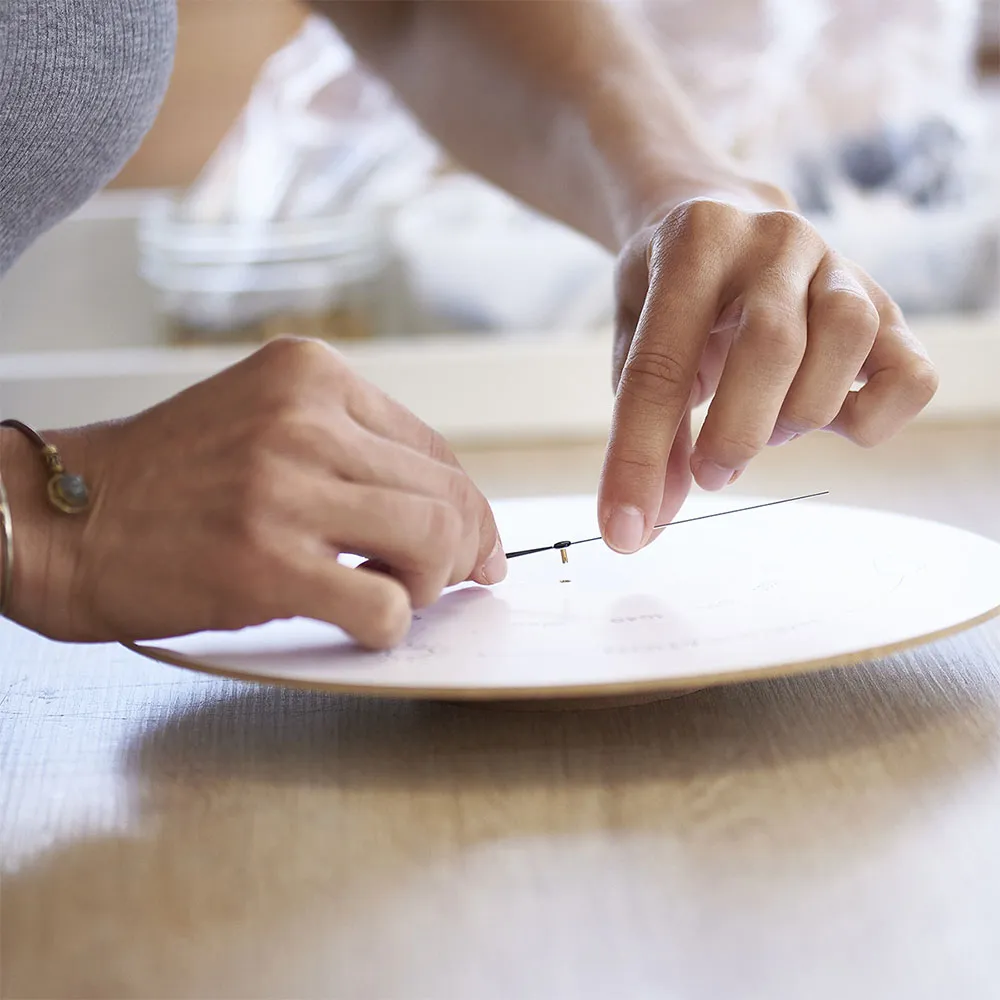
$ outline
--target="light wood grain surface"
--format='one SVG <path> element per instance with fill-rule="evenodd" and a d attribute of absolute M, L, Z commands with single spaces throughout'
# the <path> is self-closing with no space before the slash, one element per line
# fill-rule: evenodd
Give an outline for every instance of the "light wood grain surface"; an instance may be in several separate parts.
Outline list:
<path fill-rule="evenodd" d="M 119 648 L 52 645 L 7 625 L 0 626 L 0 829 L 2 840 L 0 991 L 4 997 L 659 998 L 997 998 L 1000 990 L 1000 628 L 996 623 L 931 647 L 852 670 L 721 688 L 641 707 L 589 712 L 531 713 L 446 705 L 376 702 L 242 685 L 152 664 Z M 909 434 L 880 454 L 848 452 L 826 442 L 767 456 L 748 478 L 751 493 L 838 487 L 855 500 L 932 516 L 1000 537 L 1000 427 Z M 597 449 L 553 450 L 546 455 L 467 455 L 493 493 L 580 490 Z"/>

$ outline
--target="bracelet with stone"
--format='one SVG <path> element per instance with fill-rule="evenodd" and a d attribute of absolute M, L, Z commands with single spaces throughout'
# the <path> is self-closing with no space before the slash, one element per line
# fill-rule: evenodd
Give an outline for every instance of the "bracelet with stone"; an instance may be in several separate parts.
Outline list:
<path fill-rule="evenodd" d="M 77 514 L 85 512 L 90 507 L 90 495 L 88 487 L 82 476 L 67 472 L 58 449 L 53 445 L 45 441 L 39 433 L 20 421 L 12 419 L 0 420 L 0 427 L 6 427 L 17 431 L 26 437 L 38 450 L 46 467 L 48 475 L 47 491 L 50 504 L 62 513 Z"/>

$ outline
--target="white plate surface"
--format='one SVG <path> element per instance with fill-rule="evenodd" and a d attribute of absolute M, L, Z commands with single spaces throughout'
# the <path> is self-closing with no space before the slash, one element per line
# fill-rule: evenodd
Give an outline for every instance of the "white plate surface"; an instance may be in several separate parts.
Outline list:
<path fill-rule="evenodd" d="M 646 694 L 854 663 L 927 642 L 978 623 L 1000 612 L 1000 544 L 953 527 L 897 515 L 811 500 L 669 528 L 641 554 L 620 557 L 599 542 L 570 549 L 568 566 L 552 551 L 511 561 L 507 581 L 489 590 L 469 584 L 449 591 L 433 607 L 420 611 L 404 644 L 388 652 L 361 651 L 336 627 L 303 620 L 279 622 L 234 633 L 207 633 L 136 647 L 144 654 L 182 666 L 254 680 L 358 693 L 423 698 L 514 700 L 580 698 Z M 597 533 L 592 496 L 500 502 L 494 507 L 508 551 Z M 678 518 L 749 505 L 759 499 L 700 495 L 691 498 Z"/>

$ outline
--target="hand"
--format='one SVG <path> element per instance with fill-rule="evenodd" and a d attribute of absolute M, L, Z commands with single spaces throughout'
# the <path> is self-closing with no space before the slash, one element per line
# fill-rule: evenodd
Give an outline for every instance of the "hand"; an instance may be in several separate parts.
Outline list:
<path fill-rule="evenodd" d="M 614 369 L 616 403 L 600 490 L 599 517 L 605 539 L 614 549 L 631 553 L 650 540 L 652 525 L 673 519 L 695 480 L 704 489 L 717 490 L 734 481 L 766 444 L 779 445 L 815 429 L 826 427 L 865 447 L 879 444 L 899 430 L 929 402 L 937 388 L 936 372 L 892 299 L 861 268 L 833 252 L 804 218 L 788 210 L 749 211 L 723 201 L 694 198 L 635 234 L 620 254 L 617 276 L 618 311 Z M 691 409 L 715 394 L 697 441 L 692 444 Z"/>
<path fill-rule="evenodd" d="M 146 412 L 123 422 L 48 436 L 63 450 L 68 466 L 86 473 L 96 500 L 88 515 L 69 517 L 44 509 L 44 482 L 36 456 L 20 462 L 14 519 L 16 552 L 13 618 L 52 637 L 75 641 L 148 639 L 198 631 L 232 629 L 299 615 L 337 624 L 366 646 L 385 647 L 400 641 L 410 626 L 412 609 L 433 602 L 444 587 L 468 579 L 487 584 L 502 579 L 507 569 L 489 505 L 458 464 L 445 442 L 404 408 L 352 373 L 337 353 L 318 342 L 288 339 L 271 342 L 246 360 Z M 342 552 L 368 557 L 381 568 L 350 568 L 337 561 Z M 16 475 L 5 465 L 8 487 Z M 26 483 L 28 468 L 40 481 Z"/>

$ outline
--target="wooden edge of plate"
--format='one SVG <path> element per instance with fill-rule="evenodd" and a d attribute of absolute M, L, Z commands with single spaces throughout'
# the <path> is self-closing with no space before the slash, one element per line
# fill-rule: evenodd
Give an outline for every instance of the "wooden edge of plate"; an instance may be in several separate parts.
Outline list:
<path fill-rule="evenodd" d="M 980 626 L 1000 616 L 999 606 L 961 623 L 892 644 L 864 649 L 834 657 L 778 664 L 746 670 L 729 670 L 714 674 L 588 685 L 539 688 L 421 688 L 307 681 L 296 678 L 276 678 L 215 667 L 158 647 L 123 641 L 122 646 L 151 660 L 219 677 L 246 682 L 336 694 L 392 699 L 490 704 L 498 708 L 525 708 L 533 701 L 535 710 L 542 710 L 541 701 L 554 710 L 587 707 L 619 707 L 680 696 L 696 690 L 728 684 L 802 675 L 823 670 L 854 666 L 934 643 Z"/>

